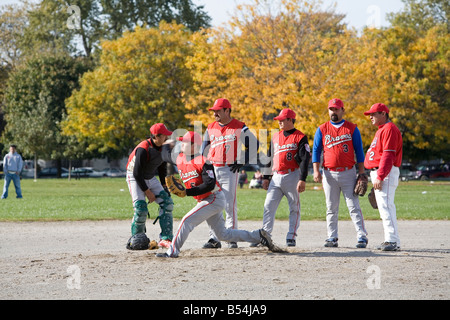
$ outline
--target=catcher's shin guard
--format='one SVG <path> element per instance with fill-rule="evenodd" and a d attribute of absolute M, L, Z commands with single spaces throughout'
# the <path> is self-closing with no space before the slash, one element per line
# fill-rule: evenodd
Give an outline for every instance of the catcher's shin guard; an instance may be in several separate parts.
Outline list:
<path fill-rule="evenodd" d="M 161 228 L 161 232 L 160 236 L 161 240 L 172 240 L 173 236 L 173 217 L 172 213 L 173 209 L 173 200 L 167 192 L 163 190 L 160 194 L 156 196 L 156 203 L 158 203 L 160 207 L 159 212 L 159 223 Z"/>
<path fill-rule="evenodd" d="M 145 223 L 147 218 L 148 213 L 148 209 L 146 201 L 142 200 L 139 200 L 134 203 L 133 208 L 134 206 L 134 214 L 131 226 L 131 232 L 132 236 L 133 236 L 139 233 L 145 233 L 146 231 Z"/>

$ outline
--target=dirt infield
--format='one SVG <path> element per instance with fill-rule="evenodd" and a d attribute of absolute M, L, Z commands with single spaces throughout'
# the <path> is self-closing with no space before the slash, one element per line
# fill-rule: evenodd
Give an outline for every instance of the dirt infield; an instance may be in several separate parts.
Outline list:
<path fill-rule="evenodd" d="M 252 299 L 260 300 L 285 299 L 435 299 L 446 300 L 450 298 L 450 221 L 399 221 L 400 235 L 402 239 L 402 251 L 388 253 L 379 251 L 374 248 L 383 241 L 381 221 L 367 221 L 366 226 L 369 233 L 369 245 L 367 249 L 355 249 L 355 232 L 351 221 L 339 222 L 340 233 L 339 248 L 324 248 L 323 243 L 326 237 L 326 223 L 321 221 L 305 221 L 301 223 L 296 247 L 283 254 L 271 253 L 264 248 L 249 248 L 247 243 L 239 243 L 239 249 L 200 250 L 207 238 L 208 230 L 205 222 L 192 232 L 178 259 L 158 259 L 153 255 L 164 250 L 132 252 L 124 248 L 129 235 L 130 221 L 83 221 L 79 222 L 0 222 L 0 299 L 200 299 L 229 300 Z M 284 246 L 284 239 L 287 229 L 287 221 L 276 221 L 273 236 L 275 242 Z M 239 227 L 243 229 L 258 229 L 262 223 L 258 221 L 239 221 Z M 153 240 L 157 235 L 158 228 L 148 223 L 149 235 Z"/>

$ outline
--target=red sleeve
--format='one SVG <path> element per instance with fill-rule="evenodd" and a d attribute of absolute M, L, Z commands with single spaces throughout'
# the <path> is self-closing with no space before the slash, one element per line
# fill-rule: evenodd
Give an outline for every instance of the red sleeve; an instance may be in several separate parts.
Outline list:
<path fill-rule="evenodd" d="M 383 181 L 390 172 L 394 163 L 395 155 L 395 150 L 394 152 L 388 151 L 384 151 L 381 158 L 379 168 L 377 172 L 378 179 L 382 181 Z"/>
<path fill-rule="evenodd" d="M 382 147 L 383 148 L 378 171 L 378 180 L 384 180 L 391 170 L 395 160 L 397 148 L 399 142 L 397 137 L 391 127 L 390 130 L 386 130 L 383 135 L 382 140 L 383 140 Z"/>

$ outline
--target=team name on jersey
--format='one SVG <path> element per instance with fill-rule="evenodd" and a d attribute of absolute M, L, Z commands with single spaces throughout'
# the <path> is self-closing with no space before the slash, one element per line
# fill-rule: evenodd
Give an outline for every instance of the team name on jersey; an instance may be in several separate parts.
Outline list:
<path fill-rule="evenodd" d="M 297 143 L 291 143 L 283 145 L 280 146 L 278 143 L 275 143 L 274 146 L 274 153 L 275 155 L 281 152 L 294 151 L 296 151 L 298 147 Z"/>
<path fill-rule="evenodd" d="M 197 170 L 194 170 L 184 173 L 182 171 L 180 175 L 182 180 L 185 183 L 195 178 L 199 177 L 199 172 L 198 174 Z"/>
<path fill-rule="evenodd" d="M 352 141 L 352 135 L 350 134 L 344 134 L 340 136 L 333 137 L 330 135 L 326 135 L 324 141 L 324 146 L 328 147 L 326 148 L 331 148 L 334 146 L 345 142 Z"/>
<path fill-rule="evenodd" d="M 235 133 L 230 134 L 216 137 L 213 135 L 210 136 L 211 146 L 213 148 L 217 147 L 218 145 L 225 144 L 230 142 L 234 142 L 237 138 Z"/>

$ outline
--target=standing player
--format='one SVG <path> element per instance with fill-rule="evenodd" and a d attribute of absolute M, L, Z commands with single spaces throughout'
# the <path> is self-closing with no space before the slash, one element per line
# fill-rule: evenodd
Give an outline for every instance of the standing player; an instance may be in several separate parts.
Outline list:
<path fill-rule="evenodd" d="M 209 110 L 214 112 L 215 121 L 209 124 L 205 133 L 201 153 L 205 154 L 208 146 L 207 159 L 213 164 L 216 177 L 222 188 L 226 201 L 225 207 L 226 223 L 227 228 L 238 229 L 237 207 L 236 194 L 238 181 L 239 169 L 246 163 L 252 162 L 256 163 L 256 157 L 259 144 L 256 138 L 244 123 L 231 117 L 231 103 L 226 99 L 221 98 L 216 100 L 213 106 Z M 203 248 L 220 248 L 221 244 L 211 231 L 210 238 Z M 231 241 L 228 248 L 237 248 L 237 243 Z M 242 155 L 242 142 L 245 147 L 245 153 Z"/>
<path fill-rule="evenodd" d="M 233 242 L 243 241 L 252 242 L 261 242 L 272 250 L 273 246 L 270 236 L 263 230 L 256 230 L 251 232 L 243 230 L 237 230 L 226 228 L 222 212 L 225 206 L 226 200 L 224 195 L 219 185 L 216 180 L 213 166 L 207 162 L 205 157 L 199 153 L 201 142 L 201 136 L 197 133 L 193 132 L 189 132 L 177 140 L 182 141 L 181 152 L 178 156 L 176 162 L 177 168 L 179 169 L 181 178 L 186 188 L 186 195 L 194 197 L 198 202 L 196 206 L 185 215 L 181 221 L 172 243 L 170 247 L 166 253 L 156 255 L 157 257 L 166 258 L 173 258 L 178 257 L 181 248 L 188 237 L 189 233 L 198 225 L 205 220 L 217 238 L 221 240 Z"/>
<path fill-rule="evenodd" d="M 263 189 L 268 190 L 264 206 L 263 223 L 263 229 L 272 234 L 276 211 L 283 196 L 287 198 L 290 212 L 289 219 L 289 230 L 287 234 L 286 241 L 287 246 L 295 246 L 300 220 L 300 199 L 299 194 L 305 191 L 308 167 L 311 157 L 310 149 L 307 137 L 300 131 L 295 129 L 294 125 L 296 116 L 295 112 L 289 109 L 283 109 L 280 113 L 274 120 L 278 120 L 280 129 L 273 137 L 270 152 L 272 155 L 272 171 L 273 175 L 269 184 L 270 175 L 264 174 Z"/>
<path fill-rule="evenodd" d="M 371 179 L 374 189 L 379 212 L 383 223 L 385 241 L 381 244 L 380 249 L 384 251 L 393 251 L 400 250 L 400 241 L 396 213 L 396 207 L 394 203 L 395 192 L 398 185 L 400 170 L 402 159 L 402 138 L 400 130 L 389 120 L 389 109 L 383 103 L 375 103 L 364 115 L 369 116 L 373 125 L 378 127 L 376 134 L 366 154 L 364 164 L 366 168 L 371 170 Z"/>
<path fill-rule="evenodd" d="M 131 226 L 131 237 L 128 242 L 127 248 L 132 250 L 147 249 L 146 245 L 141 244 L 147 242 L 145 222 L 149 213 L 145 198 L 147 197 L 149 203 L 156 202 L 159 206 L 159 221 L 161 230 L 159 246 L 169 247 L 173 234 L 173 202 L 171 197 L 162 184 L 165 184 L 166 168 L 166 161 L 170 161 L 169 145 L 163 145 L 172 132 L 167 129 L 165 125 L 161 123 L 157 123 L 150 128 L 151 138 L 143 141 L 137 145 L 129 157 L 127 165 L 127 182 L 132 199 L 134 211 L 134 214 Z M 159 174 L 160 182 L 155 176 L 157 172 Z"/>
<path fill-rule="evenodd" d="M 354 195 L 354 188 L 357 177 L 355 167 L 355 153 L 359 175 L 366 175 L 364 171 L 364 154 L 361 135 L 356 125 L 343 119 L 344 111 L 345 113 L 343 102 L 339 99 L 331 99 L 328 104 L 328 112 L 331 120 L 319 126 L 315 134 L 312 158 L 315 182 L 322 182 L 322 176 L 319 170 L 322 150 L 323 150 L 323 165 L 324 173 L 323 186 L 326 199 L 327 213 L 326 217 L 328 238 L 323 246 L 328 247 L 338 247 L 338 219 L 340 196 L 341 190 L 345 198 L 349 212 L 355 227 L 357 234 L 357 248 L 366 248 L 368 241 L 364 221 L 359 202 L 358 195 Z"/>

